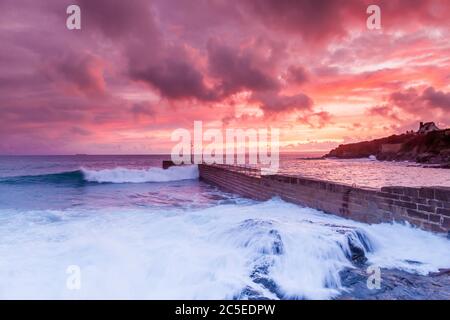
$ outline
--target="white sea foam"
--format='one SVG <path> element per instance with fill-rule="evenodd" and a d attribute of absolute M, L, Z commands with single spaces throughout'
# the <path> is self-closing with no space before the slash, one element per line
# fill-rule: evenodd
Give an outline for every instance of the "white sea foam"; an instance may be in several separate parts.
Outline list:
<path fill-rule="evenodd" d="M 322 299 L 332 298 L 342 290 L 338 274 L 343 268 L 352 266 L 347 257 L 349 250 L 347 233 L 356 230 L 367 237 L 373 249 L 367 256 L 370 264 L 424 274 L 450 267 L 450 241 L 444 237 L 418 230 L 406 225 L 392 224 L 368 225 L 351 221 L 274 199 L 263 203 L 225 204 L 195 211 L 173 210 L 104 209 L 95 211 L 85 210 L 16 212 L 0 211 L 0 298 L 54 298 L 58 299 L 99 298 L 175 299 L 218 299 L 238 297 L 245 287 L 268 297 Z M 70 291 L 66 287 L 68 265 L 78 265 L 81 269 L 81 289 Z M 277 286 L 275 293 L 254 279 L 255 269 Z"/>
<path fill-rule="evenodd" d="M 105 183 L 107 182 L 112 183 L 134 183 L 157 182 L 165 182 L 182 180 L 197 179 L 199 174 L 197 166 L 192 165 L 190 166 L 174 166 L 167 169 L 152 167 L 148 169 L 136 169 L 120 168 L 97 170 L 91 170 L 84 168 L 81 169 L 83 173 L 85 180 L 94 182 Z"/>

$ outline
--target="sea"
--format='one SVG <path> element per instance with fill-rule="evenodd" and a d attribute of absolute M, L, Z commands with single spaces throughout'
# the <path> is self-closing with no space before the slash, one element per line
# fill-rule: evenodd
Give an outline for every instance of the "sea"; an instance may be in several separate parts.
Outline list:
<path fill-rule="evenodd" d="M 194 165 L 161 169 L 162 160 L 170 159 L 167 155 L 78 155 L 74 156 L 0 156 L 0 299 L 342 299 L 390 298 L 395 299 L 450 299 L 450 282 L 444 271 L 450 269 L 450 241 L 446 236 L 423 231 L 405 223 L 364 224 L 285 202 L 277 198 L 261 202 L 225 192 L 198 179 L 198 168 Z M 373 159 L 336 160 L 309 159 L 306 155 L 282 155 L 280 168 L 281 172 L 376 188 L 385 185 L 435 185 L 450 186 L 450 169 L 423 168 L 413 163 L 380 162 Z M 378 287 L 369 286 L 374 270 L 381 271 Z"/>

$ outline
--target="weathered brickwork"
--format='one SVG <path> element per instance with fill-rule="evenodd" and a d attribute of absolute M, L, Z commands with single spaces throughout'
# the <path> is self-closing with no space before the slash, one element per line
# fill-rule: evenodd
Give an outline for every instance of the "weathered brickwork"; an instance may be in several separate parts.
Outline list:
<path fill-rule="evenodd" d="M 406 221 L 425 230 L 436 232 L 450 232 L 450 188 L 440 187 L 424 187 L 420 188 L 402 187 L 384 187 L 380 189 L 363 188 L 325 181 L 284 175 L 254 176 L 220 167 L 201 164 L 199 167 L 201 179 L 234 193 L 258 200 L 267 200 L 275 196 L 287 201 L 321 210 L 325 212 L 362 222 L 373 223 L 396 221 Z"/>

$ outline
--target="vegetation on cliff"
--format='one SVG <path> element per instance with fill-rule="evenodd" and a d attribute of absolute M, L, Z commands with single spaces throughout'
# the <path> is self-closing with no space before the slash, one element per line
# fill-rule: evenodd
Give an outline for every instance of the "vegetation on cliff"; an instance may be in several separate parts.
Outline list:
<path fill-rule="evenodd" d="M 364 158 L 372 155 L 376 156 L 378 160 L 413 161 L 421 163 L 434 164 L 450 164 L 450 129 L 442 130 L 429 132 L 425 134 L 413 133 L 408 133 L 399 135 L 395 135 L 375 140 L 342 145 L 330 151 L 325 157 L 348 158 Z"/>

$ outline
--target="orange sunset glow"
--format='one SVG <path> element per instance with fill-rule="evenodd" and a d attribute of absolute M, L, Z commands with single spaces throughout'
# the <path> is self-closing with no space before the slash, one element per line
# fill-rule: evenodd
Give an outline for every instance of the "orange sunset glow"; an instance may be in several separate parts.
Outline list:
<path fill-rule="evenodd" d="M 280 129 L 281 150 L 287 152 L 326 152 L 340 144 L 381 137 L 418 128 L 418 121 L 435 121 L 438 126 L 450 126 L 450 1 L 402 0 L 368 1 L 363 0 L 293 1 L 284 0 L 250 1 L 162 1 L 79 0 L 29 1 L 20 11 L 12 0 L 2 0 L 0 4 L 1 71 L 0 86 L 0 154 L 134 154 L 169 153 L 173 145 L 170 134 L 177 128 L 192 129 L 193 121 L 202 120 L 205 127 L 226 128 L 248 128 L 275 127 Z M 82 9 L 82 30 L 67 30 L 65 7 L 76 2 Z M 374 2 L 381 8 L 381 30 L 367 29 L 367 7 Z"/>

